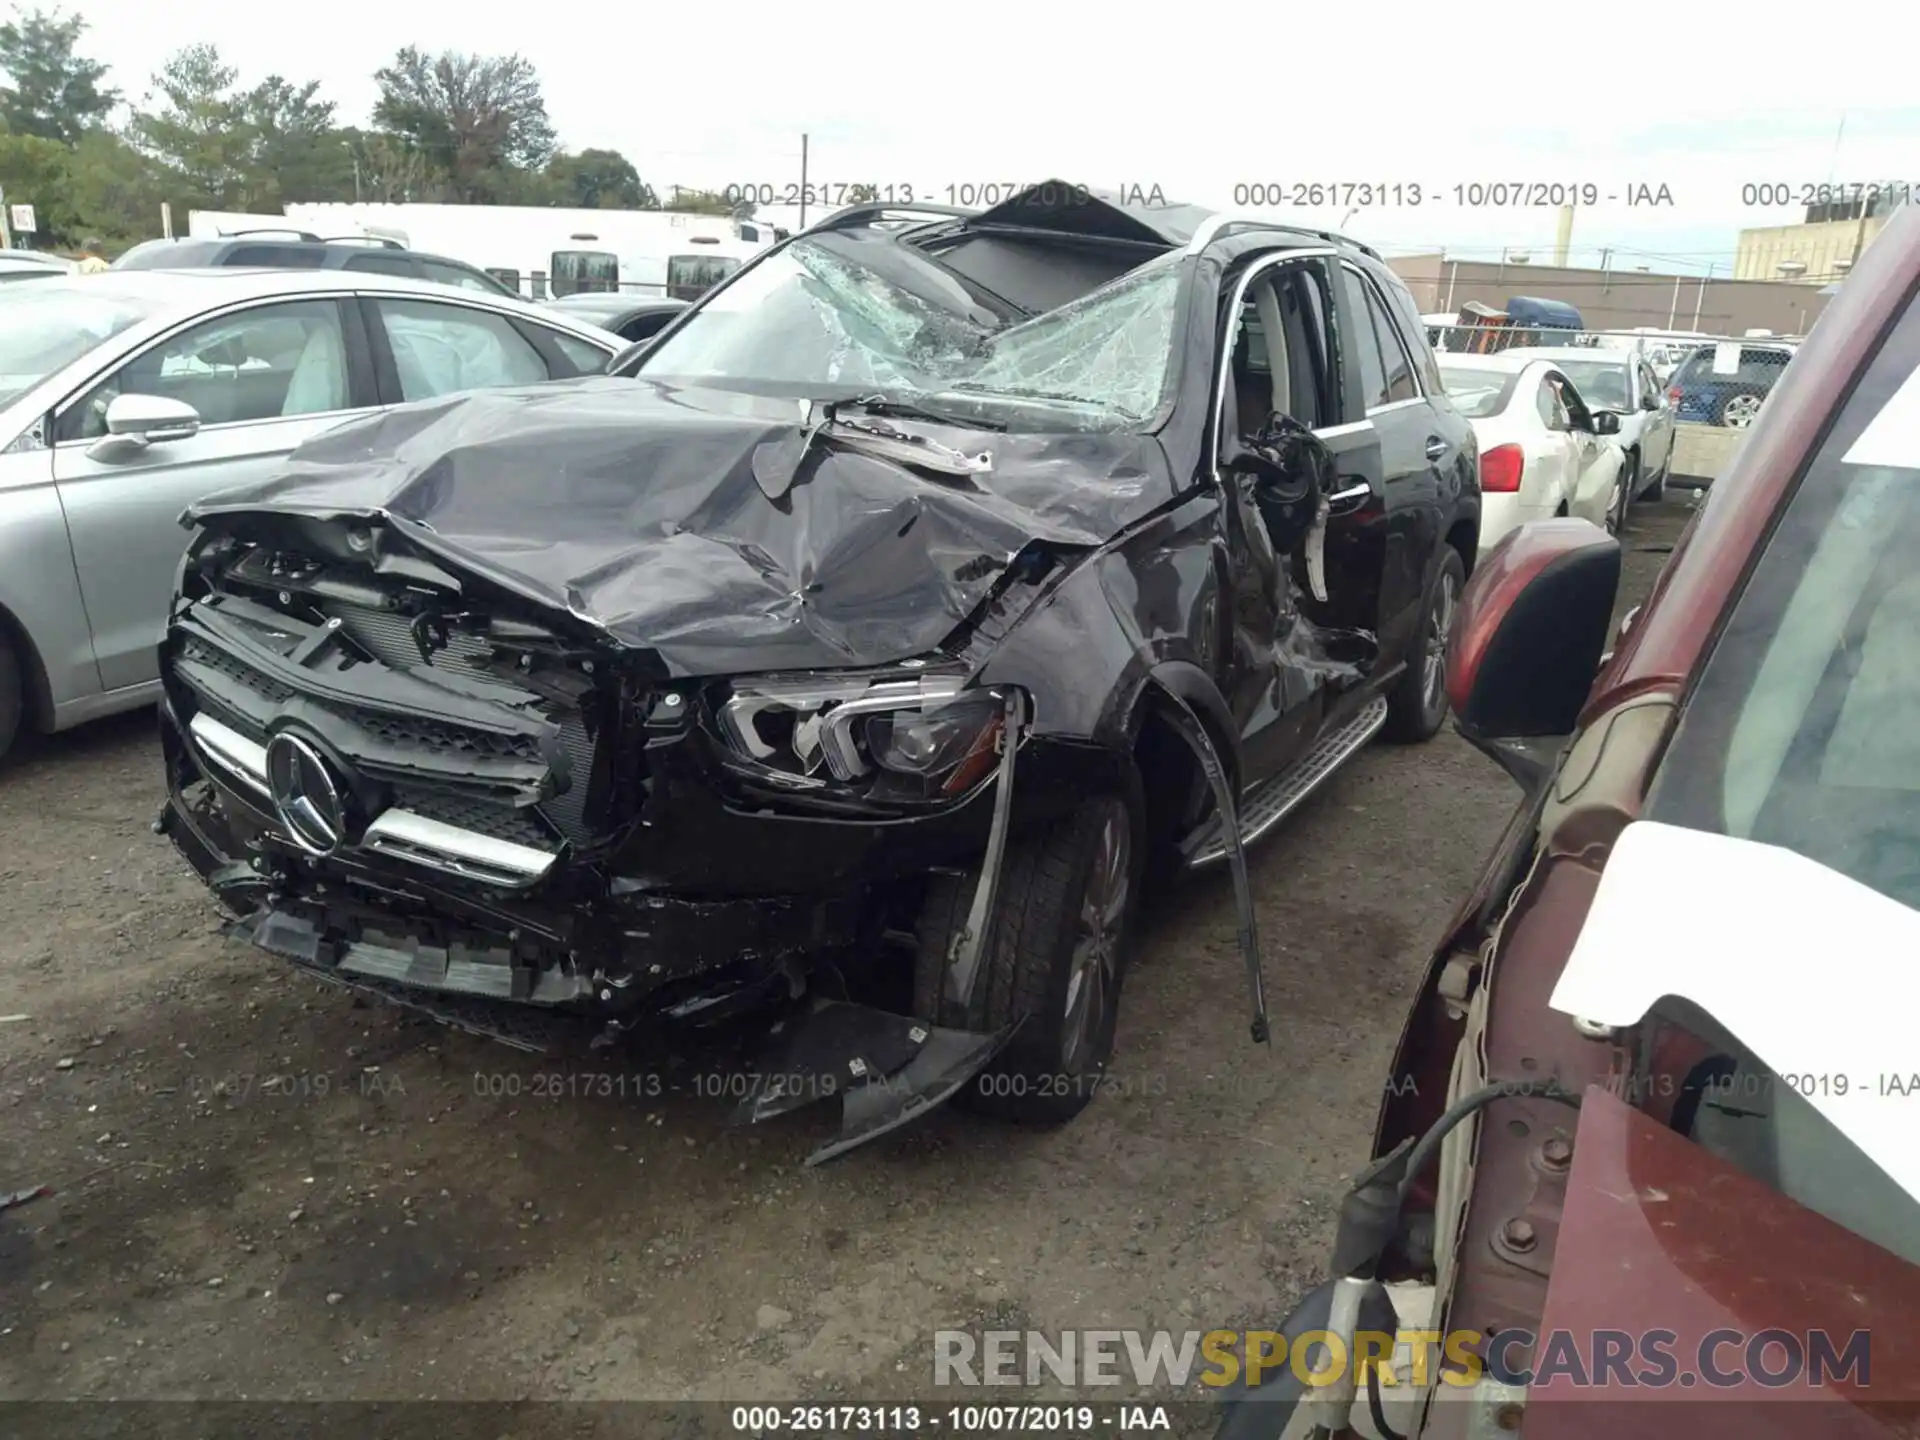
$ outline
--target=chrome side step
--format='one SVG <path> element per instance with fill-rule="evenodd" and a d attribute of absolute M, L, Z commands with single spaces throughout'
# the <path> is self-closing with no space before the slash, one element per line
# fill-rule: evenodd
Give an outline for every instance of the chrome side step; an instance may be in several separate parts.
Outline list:
<path fill-rule="evenodd" d="M 1242 844 L 1248 847 L 1269 832 L 1323 782 L 1374 737 L 1385 724 L 1389 706 L 1384 698 L 1375 698 L 1339 728 L 1323 736 L 1292 768 L 1264 782 L 1242 797 L 1240 821 Z M 1227 855 L 1218 820 L 1215 816 L 1189 845 L 1187 868 L 1200 870 L 1225 860 Z"/>

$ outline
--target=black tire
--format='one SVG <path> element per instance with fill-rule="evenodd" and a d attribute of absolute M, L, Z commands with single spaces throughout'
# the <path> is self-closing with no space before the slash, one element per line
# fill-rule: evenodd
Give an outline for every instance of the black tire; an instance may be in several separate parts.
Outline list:
<path fill-rule="evenodd" d="M 1672 461 L 1672 446 L 1670 440 L 1668 453 L 1660 472 L 1637 499 L 1650 503 L 1659 503 L 1664 499 Z"/>
<path fill-rule="evenodd" d="M 986 1032 L 1020 1022 L 1006 1050 L 956 1101 L 1022 1124 L 1058 1125 L 1080 1113 L 1097 1092 L 1112 1054 L 1120 995 L 1133 934 L 1143 867 L 1142 806 L 1137 778 L 1126 794 L 1097 795 L 1081 803 L 1073 813 L 1008 848 L 983 965 L 986 972 L 970 1007 L 957 1007 L 942 994 L 948 948 L 964 926 L 978 874 L 931 876 L 917 928 L 915 1014 L 944 1026 Z M 1118 835 L 1125 847 L 1116 872 L 1125 878 L 1117 910 L 1104 906 L 1105 943 L 1094 953 L 1081 921 L 1109 835 Z M 1090 999 L 1083 1027 L 1069 1033 L 1069 997 Z"/>
<path fill-rule="evenodd" d="M 23 682 L 19 658 L 5 632 L 0 632 L 0 760 L 4 760 L 17 737 L 24 708 Z"/>
<path fill-rule="evenodd" d="M 1432 738 L 1443 725 L 1449 708 L 1445 691 L 1445 649 L 1448 629 L 1465 580 L 1465 567 L 1459 553 L 1444 543 L 1435 575 L 1429 587 L 1420 624 L 1411 649 L 1408 666 L 1388 696 L 1388 715 L 1382 733 L 1394 743 L 1421 743 Z"/>
<path fill-rule="evenodd" d="M 1617 483 L 1615 496 L 1608 513 L 1607 519 L 1609 531 L 1617 536 L 1624 533 L 1630 505 L 1640 483 L 1640 454 L 1636 451 L 1627 454 L 1622 476 Z"/>

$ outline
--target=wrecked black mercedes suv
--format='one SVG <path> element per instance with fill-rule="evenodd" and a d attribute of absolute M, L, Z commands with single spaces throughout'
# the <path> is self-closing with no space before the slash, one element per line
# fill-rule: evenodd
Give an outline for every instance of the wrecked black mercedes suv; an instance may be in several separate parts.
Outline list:
<path fill-rule="evenodd" d="M 1336 236 L 1045 185 L 985 211 L 856 206 L 765 252 L 600 377 L 400 406 L 309 441 L 270 483 L 198 504 L 163 647 L 167 833 L 254 943 L 316 974 L 531 1048 L 772 1014 L 754 1119 L 833 1093 L 845 1107 L 835 1154 L 961 1091 L 1020 1119 L 1062 1120 L 1086 1104 L 1110 1058 L 1135 900 L 1155 874 L 1223 862 L 1233 869 L 1256 1041 L 1267 1034 L 1243 849 L 1377 732 L 1409 742 L 1435 734 L 1446 711 L 1440 660 L 1455 599 L 1478 548 L 1479 489 L 1474 435 L 1444 394 L 1411 295 L 1372 251 Z"/>

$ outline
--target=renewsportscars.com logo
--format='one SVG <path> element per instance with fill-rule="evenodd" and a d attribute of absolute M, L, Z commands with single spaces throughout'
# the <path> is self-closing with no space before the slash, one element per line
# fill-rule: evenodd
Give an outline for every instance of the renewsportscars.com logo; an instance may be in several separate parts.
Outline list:
<path fill-rule="evenodd" d="M 1381 1384 L 1473 1386 L 1484 1377 L 1519 1386 L 1728 1388 L 1749 1383 L 1770 1389 L 1837 1384 L 1866 1388 L 1871 1376 L 1871 1333 L 1859 1329 L 1840 1339 L 1825 1331 L 1716 1329 L 1688 1348 L 1669 1330 L 1550 1331 L 1543 1337 L 1515 1327 L 1489 1337 L 1478 1331 L 1360 1331 L 1349 1342 L 1326 1331 L 1308 1331 L 1293 1342 L 1274 1330 L 1159 1331 L 1111 1330 L 935 1332 L 934 1383 L 940 1387 L 1067 1385 L 1159 1387 L 1254 1385 L 1290 1370 L 1304 1385 L 1326 1386 L 1342 1379 L 1351 1367 L 1358 1382 L 1377 1372 Z"/>

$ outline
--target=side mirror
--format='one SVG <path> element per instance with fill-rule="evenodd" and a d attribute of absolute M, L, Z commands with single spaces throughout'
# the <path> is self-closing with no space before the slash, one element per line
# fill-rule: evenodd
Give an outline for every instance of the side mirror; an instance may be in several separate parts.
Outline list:
<path fill-rule="evenodd" d="M 193 406 L 171 398 L 142 394 L 121 394 L 110 401 L 104 416 L 109 440 L 144 448 L 148 445 L 188 439 L 197 434 L 201 425 L 200 417 Z"/>
<path fill-rule="evenodd" d="M 1588 520 L 1565 518 L 1529 522 L 1508 535 L 1485 557 L 1464 590 L 1447 643 L 1447 691 L 1460 733 L 1529 787 L 1550 770 L 1554 756 L 1578 723 L 1606 648 L 1622 568 L 1619 542 Z"/>
<path fill-rule="evenodd" d="M 1600 410 L 1591 413 L 1592 433 L 1601 436 L 1619 435 L 1621 428 L 1621 415 L 1613 410 Z"/>

